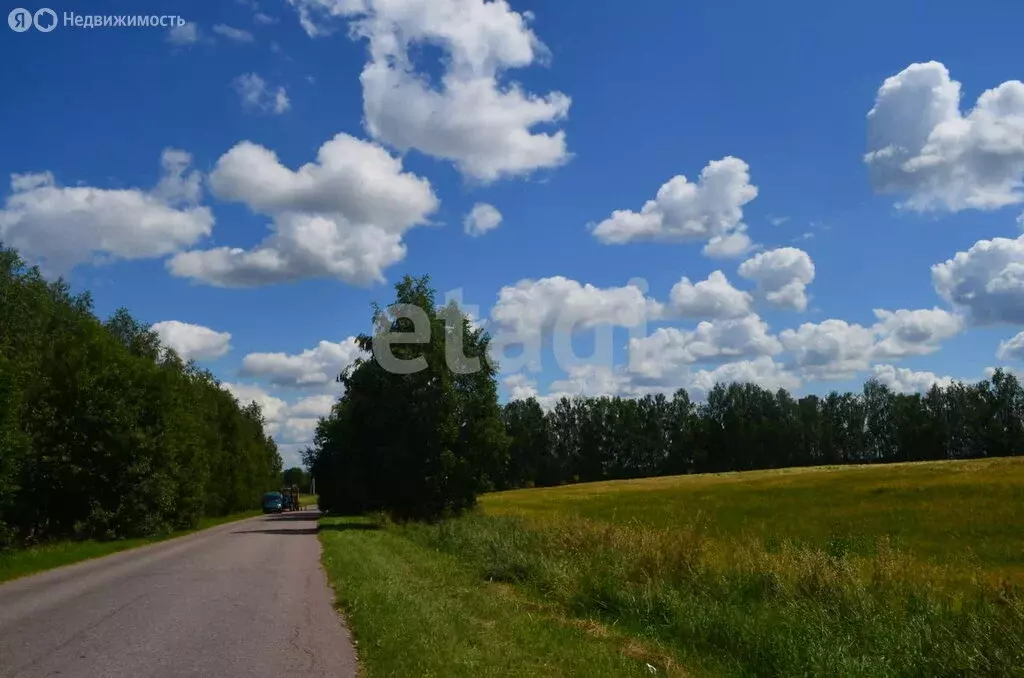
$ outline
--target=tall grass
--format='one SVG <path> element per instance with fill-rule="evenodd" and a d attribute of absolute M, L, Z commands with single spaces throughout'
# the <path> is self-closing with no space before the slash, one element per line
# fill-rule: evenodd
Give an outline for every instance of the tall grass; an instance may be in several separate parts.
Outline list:
<path fill-rule="evenodd" d="M 921 562 L 880 537 L 871 544 L 849 545 L 840 537 L 815 548 L 790 541 L 712 536 L 708 521 L 699 517 L 667 529 L 636 523 L 622 525 L 562 516 L 541 521 L 477 514 L 436 525 L 409 525 L 400 529 L 413 540 L 451 554 L 473 567 L 483 579 L 512 583 L 559 606 L 575 616 L 595 618 L 668 645 L 696 665 L 713 664 L 729 675 L 769 676 L 796 675 L 1006 676 L 1024 674 L 1024 598 L 1016 585 L 990 585 L 984 573 Z"/>

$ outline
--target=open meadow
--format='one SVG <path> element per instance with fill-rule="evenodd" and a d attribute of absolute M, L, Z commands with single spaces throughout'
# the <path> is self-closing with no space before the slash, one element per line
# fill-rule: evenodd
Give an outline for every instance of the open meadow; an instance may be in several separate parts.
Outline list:
<path fill-rule="evenodd" d="M 634 671 L 670 675 L 895 675 L 899 676 L 1024 675 L 1024 459 L 1006 459 L 799 469 L 654 478 L 501 492 L 483 496 L 478 512 L 443 523 L 399 525 L 333 518 L 323 521 L 324 562 L 358 640 L 367 675 L 623 675 Z"/>

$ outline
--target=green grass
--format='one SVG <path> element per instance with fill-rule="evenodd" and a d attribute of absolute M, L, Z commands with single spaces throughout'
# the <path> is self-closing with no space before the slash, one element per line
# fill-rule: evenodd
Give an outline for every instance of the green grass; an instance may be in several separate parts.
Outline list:
<path fill-rule="evenodd" d="M 177 531 L 161 536 L 132 539 L 105 541 L 86 540 L 82 541 L 62 541 L 50 543 L 27 549 L 11 551 L 0 555 L 0 583 L 14 579 L 82 561 L 100 557 L 181 536 L 229 522 L 259 515 L 262 513 L 254 510 L 225 516 L 202 518 L 197 528 Z"/>
<path fill-rule="evenodd" d="M 414 542 L 396 528 L 378 529 L 367 519 L 331 518 L 321 520 L 320 537 L 324 546 L 323 563 L 354 634 L 364 676 L 371 678 L 382 676 L 450 677 L 519 676 L 649 676 L 647 664 L 665 666 L 670 660 L 638 639 L 611 631 L 599 623 L 567 618 L 557 608 L 520 596 L 510 587 L 481 581 L 476 572 L 453 557 Z"/>
<path fill-rule="evenodd" d="M 573 672 L 596 641 L 617 658 L 633 659 L 636 646 L 659 674 L 743 676 L 851 675 L 866 676 L 1024 676 L 1024 599 L 1020 587 L 1024 565 L 1024 458 L 861 467 L 824 468 L 647 479 L 498 493 L 483 497 L 481 511 L 440 524 L 322 532 L 328 571 L 355 628 L 369 676 L 462 675 L 439 668 L 449 664 L 501 676 L 506 650 L 480 650 L 484 641 L 524 656 L 550 657 L 542 668 L 522 675 Z M 579 675 L 624 675 L 613 663 L 580 664 Z M 545 621 L 527 632 L 517 625 L 522 614 Z"/>

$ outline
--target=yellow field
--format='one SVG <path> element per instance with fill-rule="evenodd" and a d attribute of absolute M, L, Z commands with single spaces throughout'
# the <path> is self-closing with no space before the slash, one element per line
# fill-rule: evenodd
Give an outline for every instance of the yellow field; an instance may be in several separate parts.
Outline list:
<path fill-rule="evenodd" d="M 1024 584 L 1024 458 L 995 459 L 860 466 L 823 467 L 626 480 L 494 493 L 481 498 L 485 512 L 492 515 L 520 515 L 540 523 L 579 518 L 636 529 L 662 529 L 700 524 L 706 537 L 712 541 L 759 542 L 769 547 L 782 543 L 858 555 L 873 555 L 880 540 L 924 563 L 982 571 L 991 579 L 1007 578 Z"/>

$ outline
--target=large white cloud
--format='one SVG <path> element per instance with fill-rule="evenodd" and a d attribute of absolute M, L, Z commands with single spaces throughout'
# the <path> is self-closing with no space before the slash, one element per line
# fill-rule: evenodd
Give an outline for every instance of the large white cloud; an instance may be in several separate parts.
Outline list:
<path fill-rule="evenodd" d="M 907 368 L 900 368 L 885 364 L 873 366 L 873 375 L 879 382 L 900 393 L 927 393 L 935 384 L 944 389 L 956 381 L 950 377 L 940 377 L 931 372 L 923 371 L 916 372 Z"/>
<path fill-rule="evenodd" d="M 744 317 L 750 314 L 752 301 L 751 295 L 732 286 L 722 271 L 715 270 L 704 280 L 693 284 L 686 276 L 673 286 L 670 293 L 670 310 L 676 315 L 686 318 L 701 318 L 712 319 Z"/>
<path fill-rule="evenodd" d="M 161 343 L 173 349 L 185 360 L 213 360 L 226 354 L 231 348 L 231 334 L 226 332 L 219 332 L 204 326 L 173 320 L 154 323 L 151 328 L 160 337 Z"/>
<path fill-rule="evenodd" d="M 322 341 L 314 348 L 305 350 L 298 354 L 274 353 L 250 353 L 243 358 L 240 374 L 247 377 L 265 379 L 272 383 L 283 386 L 298 387 L 325 386 L 333 383 L 340 373 L 359 358 L 368 356 L 360 349 L 353 336 L 341 342 Z"/>
<path fill-rule="evenodd" d="M 497 328 L 512 335 L 521 341 L 528 341 L 555 330 L 567 331 L 602 326 L 637 327 L 662 314 L 661 304 L 647 297 L 641 288 L 631 284 L 623 287 L 601 288 L 558 276 L 536 280 L 522 280 L 514 285 L 501 288 L 490 315 Z"/>
<path fill-rule="evenodd" d="M 874 328 L 877 334 L 881 337 L 873 351 L 873 357 L 881 359 L 930 354 L 938 350 L 941 341 L 959 334 L 964 328 L 963 318 L 939 308 L 927 309 L 889 311 L 875 308 L 874 313 L 879 321 Z"/>
<path fill-rule="evenodd" d="M 646 337 L 632 338 L 629 342 L 629 370 L 645 379 L 661 380 L 677 375 L 694 363 L 735 359 L 777 354 L 783 350 L 780 341 L 768 332 L 768 324 L 756 315 L 752 314 L 742 318 L 702 322 L 693 330 L 686 330 L 673 327 L 659 328 Z"/>
<path fill-rule="evenodd" d="M 993 209 L 1024 201 L 1024 83 L 1015 80 L 1005 82 L 981 94 L 972 110 L 965 115 L 960 110 L 961 88 L 942 63 L 933 62 L 913 64 L 885 81 L 878 91 L 875 105 L 868 114 L 868 151 L 864 158 L 877 191 L 907 195 L 902 206 L 915 210 L 934 210 Z"/>
<path fill-rule="evenodd" d="M 377 145 L 341 133 L 320 147 L 316 161 L 293 170 L 281 164 L 274 152 L 248 141 L 239 143 L 220 158 L 208 181 L 213 191 L 221 199 L 243 202 L 255 211 L 273 217 L 273 233 L 252 250 L 224 247 L 180 253 L 169 261 L 171 273 L 223 287 L 248 287 L 319 277 L 334 278 L 360 286 L 383 280 L 383 269 L 403 259 L 407 250 L 401 238 L 408 229 L 424 223 L 439 204 L 428 181 L 402 170 L 402 162 Z"/>
<path fill-rule="evenodd" d="M 838 319 L 830 319 L 817 323 L 805 323 L 794 329 L 786 329 L 778 336 L 790 356 L 789 365 L 811 379 L 850 379 L 860 372 L 867 370 L 872 361 L 930 354 L 939 350 L 941 341 L 959 333 L 963 327 L 962 319 L 941 309 L 928 309 L 887 311 L 878 308 L 874 312 L 878 322 L 868 327 Z"/>
<path fill-rule="evenodd" d="M 1024 325 L 1024 235 L 1016 239 L 996 238 L 989 240 L 979 240 L 965 252 L 959 252 L 951 259 L 933 266 L 931 270 L 933 285 L 940 296 L 955 307 L 966 311 L 974 324 L 985 325 L 1000 323 Z"/>
<path fill-rule="evenodd" d="M 1024 362 L 1024 332 L 1020 332 L 1011 338 L 1007 340 L 1000 342 L 996 355 L 999 360 L 1012 360 Z"/>
<path fill-rule="evenodd" d="M 683 174 L 673 177 L 659 189 L 655 198 L 646 202 L 640 211 L 618 210 L 593 228 L 593 235 L 603 243 L 616 244 L 642 240 L 678 242 L 693 241 L 709 241 L 705 254 L 737 256 L 749 248 L 750 242 L 745 233 L 742 207 L 757 196 L 757 188 L 750 183 L 749 166 L 734 156 L 711 162 L 702 170 L 696 183 L 690 182 Z"/>
<path fill-rule="evenodd" d="M 686 387 L 692 396 L 703 397 L 717 384 L 744 383 L 753 383 L 769 390 L 787 389 L 791 391 L 800 387 L 802 383 L 799 377 L 788 370 L 784 366 L 769 356 L 761 356 L 750 360 L 736 361 L 718 366 L 711 370 L 699 370 L 692 374 Z"/>
<path fill-rule="evenodd" d="M 810 256 L 804 251 L 790 246 L 759 253 L 741 264 L 738 271 L 741 276 L 756 281 L 758 290 L 769 303 L 777 307 L 801 312 L 807 309 L 806 287 L 815 278 L 815 268 Z"/>
<path fill-rule="evenodd" d="M 543 131 L 536 127 L 556 123 L 567 116 L 571 99 L 560 91 L 538 96 L 503 78 L 508 69 L 527 67 L 547 57 L 549 53 L 527 24 L 532 15 L 513 11 L 505 0 L 289 0 L 298 10 L 301 24 L 312 37 L 331 31 L 330 16 L 351 20 L 352 34 L 369 40 L 369 59 L 360 77 L 363 89 L 365 123 L 371 135 L 403 151 L 412 148 L 453 162 L 464 175 L 485 182 L 564 164 L 569 158 L 563 130 Z M 417 64 L 414 55 L 421 46 L 438 47 L 445 55 L 439 64 Z M 435 85 L 431 80 L 430 72 L 438 65 L 442 71 Z"/>
<path fill-rule="evenodd" d="M 874 330 L 838 319 L 829 319 L 819 323 L 804 323 L 796 329 L 788 329 L 781 332 L 779 338 L 787 351 L 791 353 L 791 364 L 812 379 L 841 379 L 852 378 L 856 373 L 867 369 L 874 347 L 876 335 Z"/>
<path fill-rule="evenodd" d="M 11 175 L 11 193 L 0 212 L 0 239 L 49 272 L 56 274 L 66 273 L 77 265 L 98 260 L 152 258 L 170 254 L 193 244 L 211 232 L 215 219 L 208 208 L 199 206 L 201 176 L 197 171 L 188 172 L 191 158 L 187 152 L 167 148 L 161 156 L 162 176 L 156 187 L 149 191 L 138 189 L 106 189 L 86 186 L 58 187 L 52 172 Z"/>

